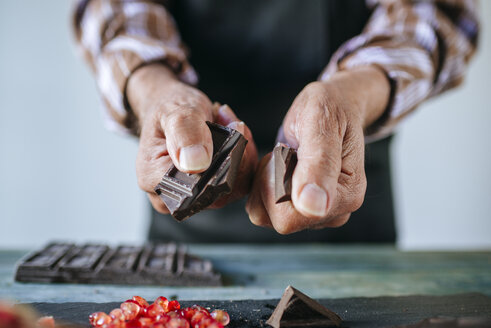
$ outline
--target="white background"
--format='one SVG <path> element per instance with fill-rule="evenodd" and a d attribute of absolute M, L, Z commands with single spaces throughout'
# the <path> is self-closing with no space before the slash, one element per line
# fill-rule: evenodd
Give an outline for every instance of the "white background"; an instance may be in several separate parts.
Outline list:
<path fill-rule="evenodd" d="M 116 135 L 104 129 L 93 79 L 75 53 L 71 35 L 69 1 L 0 1 L 0 248 L 36 247 L 52 239 L 138 243 L 144 241 L 149 213 L 144 194 L 137 189 L 134 165 L 137 143 L 134 139 Z M 491 249 L 491 24 L 491 1 L 482 1 L 482 33 L 480 50 L 472 65 L 464 86 L 424 105 L 401 126 L 393 146 L 394 178 L 400 247 L 407 249 Z"/>

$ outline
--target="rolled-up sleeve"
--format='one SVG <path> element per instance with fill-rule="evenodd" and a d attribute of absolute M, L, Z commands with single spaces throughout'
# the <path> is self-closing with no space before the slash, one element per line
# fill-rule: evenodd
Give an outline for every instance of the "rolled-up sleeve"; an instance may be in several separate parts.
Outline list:
<path fill-rule="evenodd" d="M 103 107 L 107 125 L 110 129 L 134 134 L 138 134 L 135 117 L 129 105 L 125 95 L 125 91 L 128 79 L 135 70 L 143 65 L 153 62 L 163 62 L 171 68 L 182 81 L 192 84 L 197 83 L 197 77 L 195 72 L 188 62 L 186 50 L 182 43 L 174 21 L 163 2 L 157 2 L 138 0 L 86 0 L 78 2 L 74 14 L 74 27 L 77 43 L 81 52 L 95 75 L 98 88 L 103 99 Z"/>
<path fill-rule="evenodd" d="M 340 47 L 333 56 L 329 64 L 320 76 L 320 80 L 326 80 L 337 71 L 344 70 L 359 66 L 375 65 L 384 71 L 391 84 L 391 98 L 384 114 L 376 123 L 367 130 L 367 140 L 373 140 L 389 135 L 400 120 L 426 99 L 439 94 L 460 84 L 466 72 L 468 64 L 476 49 L 479 28 L 476 1 L 460 1 L 456 0 L 440 1 L 412 1 L 367 1 L 368 5 L 373 7 L 373 12 L 367 25 L 361 34 L 349 40 Z"/>

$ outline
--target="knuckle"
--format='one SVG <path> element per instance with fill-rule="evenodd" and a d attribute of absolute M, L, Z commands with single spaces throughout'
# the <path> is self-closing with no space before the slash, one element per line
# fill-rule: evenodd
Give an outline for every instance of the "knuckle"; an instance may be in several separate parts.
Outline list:
<path fill-rule="evenodd" d="M 274 228 L 279 234 L 283 235 L 287 235 L 295 232 L 298 231 L 298 227 L 290 220 L 281 220 L 273 223 Z"/>
<path fill-rule="evenodd" d="M 154 197 L 152 197 L 157 195 L 149 195 L 151 203 L 154 209 L 158 212 L 162 214 L 168 214 L 170 213 L 168 209 L 165 205 L 160 199 Z"/>
<path fill-rule="evenodd" d="M 293 233 L 292 229 L 287 225 L 277 225 L 275 226 L 274 226 L 276 231 L 280 234 L 283 235 L 287 235 Z"/>
<path fill-rule="evenodd" d="M 138 169 L 137 172 L 137 183 L 140 189 L 146 192 L 153 192 L 153 186 L 148 182 L 150 182 L 147 175 L 145 174 L 141 174 Z"/>
<path fill-rule="evenodd" d="M 199 118 L 199 116 L 195 110 L 186 108 L 177 108 L 168 113 L 165 117 L 165 124 L 168 129 L 180 129 L 184 128 L 189 127 L 194 120 Z"/>
<path fill-rule="evenodd" d="M 305 86 L 305 87 L 303 91 L 312 92 L 314 92 L 322 94 L 326 92 L 326 89 L 324 83 L 320 81 L 314 81 L 309 83 Z"/>
<path fill-rule="evenodd" d="M 147 191 L 147 187 L 148 187 L 145 179 L 137 175 L 137 183 L 140 189 L 144 191 Z"/>
<path fill-rule="evenodd" d="M 261 220 L 259 216 L 254 213 L 250 213 L 248 214 L 250 222 L 256 226 L 263 226 L 262 222 L 264 221 L 262 220 Z"/>

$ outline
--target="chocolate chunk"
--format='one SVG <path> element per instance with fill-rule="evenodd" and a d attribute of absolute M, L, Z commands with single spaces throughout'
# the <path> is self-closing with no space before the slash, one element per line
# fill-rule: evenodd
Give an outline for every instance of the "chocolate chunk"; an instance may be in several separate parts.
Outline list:
<path fill-rule="evenodd" d="M 18 265 L 15 280 L 23 282 L 53 282 L 99 284 L 154 285 L 177 286 L 221 286 L 221 276 L 214 272 L 211 262 L 189 254 L 184 246 L 179 246 L 173 243 L 149 245 L 143 247 L 131 246 L 120 246 L 116 248 L 111 248 L 105 245 L 88 245 L 78 246 L 73 244 L 59 243 L 53 243 L 40 250 L 28 256 Z"/>
<path fill-rule="evenodd" d="M 292 179 L 293 172 L 295 167 L 297 163 L 297 157 L 296 150 L 278 143 L 275 147 L 273 151 L 273 157 L 275 172 L 275 195 L 276 203 L 280 203 L 291 199 Z"/>
<path fill-rule="evenodd" d="M 160 183 L 155 187 L 155 191 L 160 197 L 176 220 L 181 221 L 206 208 L 219 198 L 224 195 L 231 192 L 246 145 L 248 141 L 237 131 L 214 123 L 208 122 L 207 123 L 212 133 L 213 143 L 213 156 L 210 166 L 206 171 L 196 174 L 189 174 L 181 172 L 173 165 L 165 174 Z"/>
<path fill-rule="evenodd" d="M 335 313 L 326 308 L 316 301 L 291 286 L 288 286 L 270 318 L 265 322 L 269 325 L 275 328 L 286 327 L 329 327 L 334 326 L 339 327 L 343 320 Z"/>

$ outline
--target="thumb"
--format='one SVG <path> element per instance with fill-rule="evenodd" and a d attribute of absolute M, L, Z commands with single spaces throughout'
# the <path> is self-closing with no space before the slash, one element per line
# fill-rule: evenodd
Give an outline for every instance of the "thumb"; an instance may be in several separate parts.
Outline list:
<path fill-rule="evenodd" d="M 320 219 L 326 217 L 328 213 L 333 205 L 337 195 L 337 186 L 341 170 L 342 158 L 342 138 L 339 134 L 339 129 L 332 124 L 325 124 L 325 118 L 320 120 L 316 117 L 305 117 L 297 131 L 298 151 L 297 149 L 298 162 L 293 175 L 292 182 L 292 201 L 296 210 L 306 217 Z"/>
<path fill-rule="evenodd" d="M 210 165 L 213 152 L 213 146 L 211 132 L 206 123 L 210 118 L 211 114 L 207 115 L 207 111 L 188 107 L 183 107 L 163 115 L 161 121 L 167 144 L 169 154 L 174 164 L 180 171 L 188 173 L 196 173 L 205 171 Z"/>

